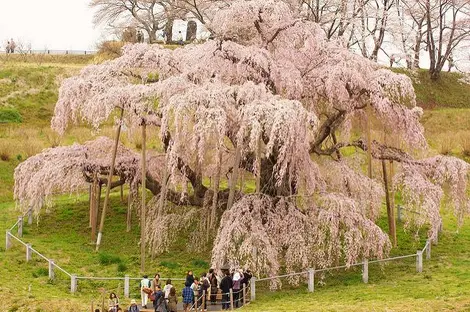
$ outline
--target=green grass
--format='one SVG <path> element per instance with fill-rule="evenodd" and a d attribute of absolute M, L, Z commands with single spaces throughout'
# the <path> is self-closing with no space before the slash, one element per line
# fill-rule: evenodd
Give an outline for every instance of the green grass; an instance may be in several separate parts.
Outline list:
<path fill-rule="evenodd" d="M 459 82 L 462 75 L 458 73 L 454 73 L 442 72 L 439 80 L 435 81 L 431 80 L 427 70 L 419 70 L 411 72 L 401 69 L 394 69 L 395 72 L 405 73 L 412 78 L 416 94 L 417 102 L 419 106 L 430 109 L 437 108 L 470 108 L 470 85 Z"/>
<path fill-rule="evenodd" d="M 446 214 L 444 231 L 438 245 L 433 247 L 433 259 L 425 261 L 423 274 L 415 273 L 414 259 L 398 261 L 382 266 L 370 264 L 369 284 L 362 284 L 360 268 L 318 276 L 315 294 L 307 293 L 305 284 L 296 288 L 286 285 L 280 292 L 270 292 L 265 285 L 259 283 L 258 300 L 249 306 L 245 311 L 399 311 L 470 310 L 470 287 L 469 259 L 470 227 L 467 223 L 457 232 L 455 218 L 450 214 Z M 52 115 L 60 79 L 75 73 L 92 58 L 51 58 L 45 61 L 40 60 L 6 59 L 0 57 L 0 159 L 0 179 L 0 228 L 4 231 L 15 222 L 18 214 L 12 201 L 13 171 L 19 162 L 48 147 L 86 141 L 95 137 L 83 124 L 69 130 L 64 138 L 60 138 L 50 130 L 49 120 Z M 69 272 L 82 276 L 139 276 L 140 258 L 138 217 L 134 210 L 132 231 L 126 232 L 126 203 L 121 203 L 118 191 L 113 191 L 105 224 L 103 240 L 100 252 L 95 252 L 89 229 L 87 196 L 59 196 L 49 210 L 41 214 L 39 222 L 24 228 L 24 239 Z M 26 263 L 24 248 L 15 242 L 13 248 L 6 253 L 0 244 L 0 311 L 29 311 L 32 302 L 36 311 L 86 311 L 91 303 L 100 300 L 100 288 L 115 292 L 122 296 L 123 281 L 79 281 L 79 293 L 70 296 L 68 278 L 58 271 L 56 281 L 48 281 L 47 264 L 35 256 L 30 263 Z M 418 102 L 425 107 L 434 107 L 437 102 L 440 109 L 426 110 L 422 120 L 431 148 L 439 152 L 444 142 L 451 142 L 450 153 L 465 158 L 463 145 L 470 126 L 469 88 L 456 82 L 458 75 L 444 73 L 438 85 L 426 79 L 425 73 L 417 72 L 420 84 L 416 84 Z M 186 233 L 175 242 L 172 252 L 147 260 L 148 275 L 158 272 L 164 277 L 182 277 L 191 268 L 197 276 L 208 268 L 211 256 L 203 250 L 187 253 Z M 425 229 L 420 232 L 420 239 L 416 240 L 399 225 L 398 230 L 399 247 L 391 251 L 393 256 L 413 253 L 424 245 Z M 125 144 L 138 150 L 141 145 L 138 137 L 125 134 L 122 138 Z M 245 192 L 253 192 L 255 188 L 253 179 L 246 177 Z M 138 281 L 132 281 L 131 294 L 135 299 L 138 295 Z M 100 135 L 113 136 L 112 127 L 104 127 Z M 148 144 L 153 150 L 161 147 L 155 138 Z M 379 226 L 387 228 L 386 218 L 380 218 Z M 221 180 L 221 188 L 227 188 L 227 180 Z M 7 123 L 1 122 L 6 114 Z M 457 133 L 463 140 L 455 139 Z"/>

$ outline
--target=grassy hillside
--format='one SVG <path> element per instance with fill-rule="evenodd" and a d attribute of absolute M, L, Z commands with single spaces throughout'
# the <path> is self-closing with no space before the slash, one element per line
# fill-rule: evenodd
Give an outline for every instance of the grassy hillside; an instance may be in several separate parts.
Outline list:
<path fill-rule="evenodd" d="M 397 311 L 470 310 L 470 285 L 469 261 L 470 225 L 466 224 L 457 232 L 454 217 L 446 212 L 444 231 L 439 244 L 433 247 L 433 259 L 425 262 L 423 274 L 416 274 L 413 258 L 381 266 L 371 265 L 369 285 L 362 284 L 360 268 L 326 275 L 313 294 L 307 294 L 305 286 L 293 289 L 288 286 L 279 292 L 260 291 L 257 302 L 248 307 L 246 311 L 352 311 Z M 0 58 L 0 227 L 3 231 L 16 221 L 17 213 L 12 199 L 13 171 L 17 164 L 47 147 L 93 139 L 94 135 L 86 126 L 78 126 L 68 131 L 62 139 L 50 130 L 49 122 L 57 97 L 58 85 L 62 79 L 75 73 L 85 64 L 94 61 L 91 57 L 70 56 L 44 60 Z M 137 215 L 133 215 L 134 225 L 131 232 L 125 232 L 126 204 L 121 202 L 119 194 L 116 190 L 111 197 L 111 208 L 106 220 L 103 245 L 99 253 L 94 252 L 88 225 L 88 200 L 86 196 L 77 197 L 61 196 L 47 213 L 42 214 L 39 223 L 24 228 L 25 239 L 41 252 L 52 258 L 67 271 L 80 275 L 122 276 L 126 273 L 138 277 L 139 257 Z M 100 287 L 122 294 L 122 282 L 79 282 L 79 293 L 73 296 L 68 294 L 69 280 L 59 272 L 56 282 L 47 281 L 47 263 L 36 258 L 26 264 L 24 248 L 15 243 L 13 249 L 4 254 L 4 246 L 0 244 L 0 311 L 86 311 L 92 300 L 98 301 Z M 470 87 L 457 82 L 459 76 L 444 73 L 441 81 L 436 85 L 422 72 L 412 73 L 419 104 L 432 109 L 426 109 L 422 120 L 430 146 L 437 153 L 451 154 L 469 159 L 470 150 Z M 196 274 L 207 268 L 210 254 L 202 251 L 191 253 L 186 252 L 187 241 L 183 237 L 174 245 L 172 253 L 148 261 L 149 274 L 157 271 L 168 276 L 181 277 L 188 268 L 194 269 Z M 399 225 L 399 247 L 391 252 L 395 255 L 413 253 L 424 245 L 424 229 L 420 234 L 420 239 L 416 240 Z M 128 134 L 122 137 L 126 145 L 136 148 L 140 146 L 139 138 Z M 106 126 L 99 134 L 112 136 L 112 129 Z M 132 296 L 138 297 L 137 282 L 132 285 Z M 380 219 L 380 224 L 386 229 L 386 219 Z M 156 143 L 152 142 L 149 148 L 155 148 Z"/>

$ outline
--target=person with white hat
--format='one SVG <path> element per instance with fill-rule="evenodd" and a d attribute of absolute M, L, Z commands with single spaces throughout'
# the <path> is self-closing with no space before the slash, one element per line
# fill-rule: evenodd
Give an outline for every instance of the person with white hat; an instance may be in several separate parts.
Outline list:
<path fill-rule="evenodd" d="M 235 307 L 238 308 L 239 306 L 239 302 L 242 297 L 240 294 L 241 290 L 241 281 L 245 278 L 242 272 L 244 271 L 240 270 L 236 272 L 235 272 L 233 276 L 233 298 Z"/>
<path fill-rule="evenodd" d="M 131 300 L 131 305 L 129 307 L 128 311 L 131 312 L 140 312 L 140 310 L 136 303 L 136 300 L 134 299 Z"/>

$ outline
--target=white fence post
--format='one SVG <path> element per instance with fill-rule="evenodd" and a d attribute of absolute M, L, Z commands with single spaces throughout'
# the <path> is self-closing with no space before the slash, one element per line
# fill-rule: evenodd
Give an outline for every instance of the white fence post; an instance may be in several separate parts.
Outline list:
<path fill-rule="evenodd" d="M 71 293 L 75 293 L 77 290 L 77 276 L 74 274 L 72 274 L 71 277 Z"/>
<path fill-rule="evenodd" d="M 423 268 L 423 263 L 422 252 L 423 251 L 419 250 L 417 252 L 416 269 L 418 273 L 421 273 Z"/>
<path fill-rule="evenodd" d="M 368 259 L 364 259 L 363 262 L 363 266 L 362 279 L 364 283 L 368 283 L 369 274 L 368 273 Z"/>
<path fill-rule="evenodd" d="M 124 294 L 125 298 L 129 298 L 130 296 L 129 286 L 130 284 L 130 279 L 129 275 L 125 275 L 124 284 Z"/>
<path fill-rule="evenodd" d="M 23 235 L 23 218 L 24 217 L 20 216 L 18 218 L 18 228 L 17 226 L 18 233 L 18 237 L 20 237 L 20 239 Z"/>
<path fill-rule="evenodd" d="M 8 229 L 6 232 L 5 250 L 7 250 L 11 248 L 11 243 L 10 232 Z"/>
<path fill-rule="evenodd" d="M 310 292 L 314 292 L 314 280 L 315 270 L 313 269 L 308 269 L 308 291 Z"/>
<path fill-rule="evenodd" d="M 27 262 L 31 260 L 32 258 L 32 252 L 31 248 L 32 246 L 29 242 L 26 246 L 26 260 Z"/>
<path fill-rule="evenodd" d="M 50 280 L 54 280 L 55 276 L 54 271 L 54 261 L 51 259 L 49 259 L 49 278 Z"/>
<path fill-rule="evenodd" d="M 426 245 L 427 245 L 426 250 L 426 258 L 427 260 L 431 259 L 431 239 L 428 239 Z"/>
<path fill-rule="evenodd" d="M 28 213 L 28 225 L 32 225 L 33 220 L 32 209 L 33 208 L 29 208 Z"/>
<path fill-rule="evenodd" d="M 250 287 L 251 293 L 250 301 L 255 301 L 256 297 L 256 277 L 253 276 L 250 281 L 251 285 Z"/>

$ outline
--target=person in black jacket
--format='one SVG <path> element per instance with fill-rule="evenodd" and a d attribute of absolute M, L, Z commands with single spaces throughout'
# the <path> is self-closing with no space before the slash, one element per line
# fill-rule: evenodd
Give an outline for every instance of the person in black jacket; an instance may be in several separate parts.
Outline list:
<path fill-rule="evenodd" d="M 222 292 L 222 310 L 229 310 L 230 308 L 230 297 L 229 293 L 231 288 L 232 288 L 233 283 L 232 279 L 230 275 L 230 271 L 228 270 L 224 270 L 223 272 L 225 276 L 224 277 L 221 281 L 220 286 L 220 288 Z"/>

